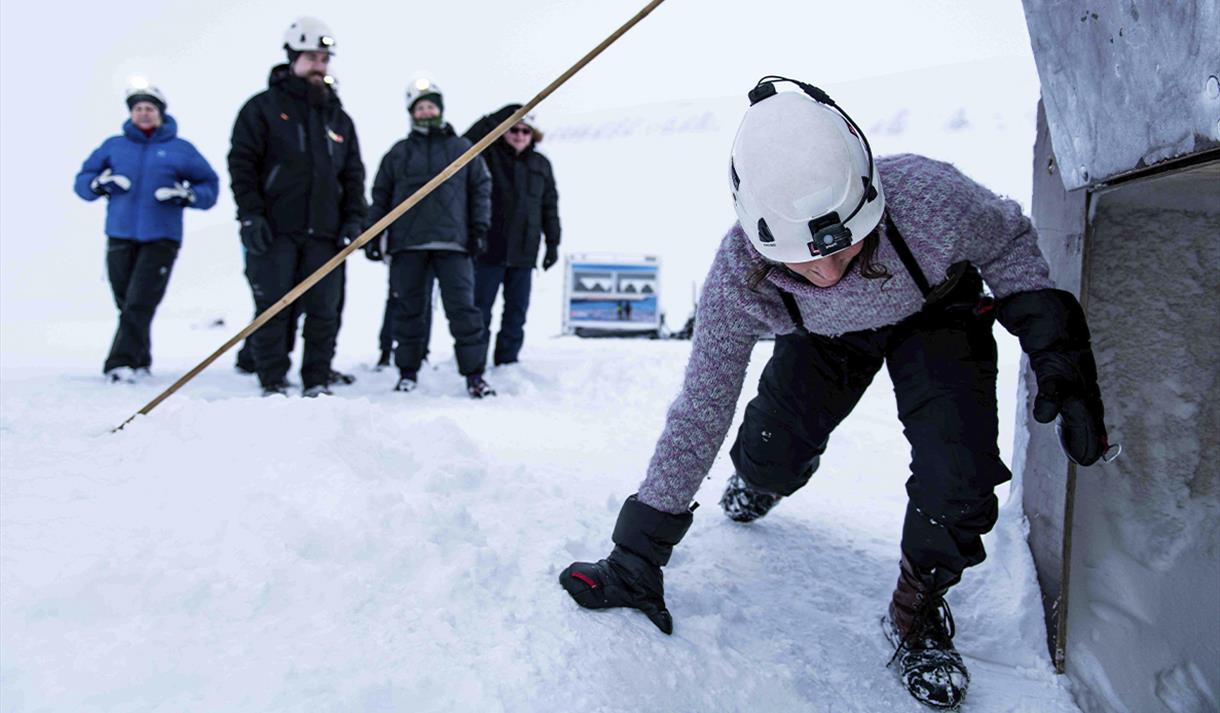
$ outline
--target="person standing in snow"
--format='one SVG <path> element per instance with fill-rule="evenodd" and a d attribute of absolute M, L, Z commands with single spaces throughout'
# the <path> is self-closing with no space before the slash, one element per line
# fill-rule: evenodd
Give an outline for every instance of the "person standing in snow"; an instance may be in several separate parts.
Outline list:
<path fill-rule="evenodd" d="M 246 260 L 246 271 L 258 312 L 265 311 L 361 233 L 367 209 L 364 199 L 364 170 L 354 125 L 333 89 L 327 70 L 336 44 L 330 29 L 314 18 L 300 18 L 289 27 L 283 40 L 289 63 L 273 68 L 268 89 L 252 97 L 240 110 L 233 129 L 228 160 Z M 301 371 L 304 397 L 328 394 L 344 289 L 344 273 L 341 265 L 308 290 L 300 301 L 305 320 L 302 334 L 305 345 Z M 251 336 L 255 365 L 264 395 L 287 395 L 287 373 L 290 366 L 288 332 L 294 328 L 293 310 L 286 308 Z"/>
<path fill-rule="evenodd" d="M 74 191 L 86 201 L 108 198 L 106 228 L 108 237 L 107 270 L 119 316 L 117 330 L 103 369 L 109 382 L 134 382 L 151 375 L 151 323 L 157 307 L 164 296 L 182 239 L 184 207 L 206 210 L 216 204 L 219 177 L 191 143 L 177 136 L 177 122 L 166 112 L 167 102 L 161 91 L 151 85 L 129 88 L 125 100 L 131 116 L 123 125 L 122 134 L 108 138 L 85 161 L 75 178 Z"/>
<path fill-rule="evenodd" d="M 483 378 L 488 342 L 481 315 L 474 303 L 474 279 L 472 259 L 485 249 L 490 215 L 491 180 L 482 157 L 476 157 L 391 225 L 387 232 L 365 245 L 368 258 L 378 260 L 387 252 L 390 258 L 391 328 L 395 344 L 394 359 L 401 375 L 394 390 L 408 393 L 416 388 L 427 335 L 431 285 L 428 274 L 431 269 L 440 286 L 441 298 L 455 346 L 458 371 L 465 377 L 468 395 L 477 399 L 496 394 Z M 470 148 L 472 143 L 458 136 L 443 118 L 443 94 L 433 81 L 420 78 L 409 85 L 406 97 L 411 126 L 408 137 L 397 142 L 383 158 L 373 185 L 369 223 L 375 223 Z"/>
<path fill-rule="evenodd" d="M 849 414 L 883 363 L 888 368 L 912 458 L 897 584 L 882 623 L 904 682 L 915 699 L 937 708 L 956 708 L 965 696 L 970 676 L 952 642 L 955 627 L 944 594 L 985 556 L 981 538 L 998 519 L 995 487 L 1011 478 L 997 447 L 996 381 L 997 355 L 991 326 L 996 318 L 1019 338 L 1038 379 L 1034 417 L 1045 424 L 1057 417 L 1066 454 L 1081 465 L 1093 464 L 1109 449 L 1087 325 L 1080 305 L 1070 293 L 1054 288 L 1031 224 L 1014 201 L 1001 199 L 945 163 L 912 154 L 874 158 L 862 131 L 823 91 L 796 81 L 801 91 L 777 91 L 778 76 L 758 83 L 736 136 L 728 173 L 738 220 L 722 241 L 702 291 L 689 365 L 642 485 L 623 505 L 614 529 L 612 554 L 596 563 L 576 562 L 561 571 L 560 584 L 583 608 L 635 607 L 668 634 L 673 618 L 664 605 L 662 568 L 692 523 L 692 498 L 709 469 L 729 428 L 754 344 L 763 335 L 776 334 L 775 347 L 730 453 L 735 468 L 720 503 L 729 518 L 743 523 L 757 519 L 809 481 L 835 427 Z M 983 279 L 994 292 L 995 300 L 983 294 Z"/>
<path fill-rule="evenodd" d="M 524 330 L 531 289 L 532 273 L 537 263 L 541 239 L 545 234 L 545 251 L 541 269 L 548 270 L 557 262 L 561 231 L 558 213 L 558 195 L 550 161 L 535 148 L 543 137 L 533 116 L 528 114 L 482 153 L 492 176 L 492 207 L 487 251 L 476 258 L 475 269 L 475 299 L 489 333 L 496 294 L 503 287 L 503 313 L 493 353 L 493 363 L 498 366 L 517 362 L 524 338 Z M 520 108 L 520 104 L 510 104 L 476 122 L 463 136 L 473 143 L 479 141 Z"/>

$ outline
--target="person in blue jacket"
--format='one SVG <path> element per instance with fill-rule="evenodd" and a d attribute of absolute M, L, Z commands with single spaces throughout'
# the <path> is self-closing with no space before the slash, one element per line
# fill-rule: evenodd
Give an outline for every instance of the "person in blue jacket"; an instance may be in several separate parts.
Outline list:
<path fill-rule="evenodd" d="M 166 97 L 155 87 L 141 87 L 128 90 L 126 100 L 131 116 L 123 125 L 122 134 L 107 138 L 85 161 L 75 179 L 75 192 L 87 202 L 106 196 L 108 203 L 105 231 L 108 237 L 107 269 L 119 316 L 117 330 L 103 370 L 110 382 L 134 382 L 149 375 L 151 360 L 150 322 L 165 293 L 182 238 L 183 208 L 190 207 L 205 210 L 216 204 L 219 177 L 191 143 L 178 137 L 176 120 L 166 113 Z"/>

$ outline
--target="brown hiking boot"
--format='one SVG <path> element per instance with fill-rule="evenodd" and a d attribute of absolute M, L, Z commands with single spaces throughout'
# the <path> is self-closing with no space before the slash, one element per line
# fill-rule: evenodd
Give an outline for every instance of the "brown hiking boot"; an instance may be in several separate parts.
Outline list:
<path fill-rule="evenodd" d="M 956 710 L 964 699 L 971 678 L 952 642 L 955 630 L 952 614 L 944 597 L 947 587 L 936 589 L 930 572 L 919 571 L 904 555 L 901 561 L 899 578 L 886 616 L 882 618 L 883 631 L 895 650 L 888 665 L 898 664 L 902 679 L 909 693 L 918 701 L 933 708 L 948 710 Z"/>

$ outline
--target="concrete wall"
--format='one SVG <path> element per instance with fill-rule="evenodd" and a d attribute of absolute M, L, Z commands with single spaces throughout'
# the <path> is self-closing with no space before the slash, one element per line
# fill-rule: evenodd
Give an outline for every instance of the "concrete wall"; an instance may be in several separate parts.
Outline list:
<path fill-rule="evenodd" d="M 1023 0 L 1050 127 L 1064 184 L 1069 189 L 1094 185 L 1122 173 L 1220 146 L 1220 4 L 1220 0 L 1169 2 L 1162 0 Z"/>

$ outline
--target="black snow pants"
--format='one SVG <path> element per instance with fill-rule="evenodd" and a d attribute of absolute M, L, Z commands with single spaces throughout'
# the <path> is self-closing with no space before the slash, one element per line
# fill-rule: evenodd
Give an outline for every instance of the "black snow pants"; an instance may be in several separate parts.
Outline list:
<path fill-rule="evenodd" d="M 393 319 L 394 300 L 392 285 L 388 292 L 383 315 L 383 319 L 379 335 L 379 348 L 381 352 L 390 353 L 394 352 Z M 430 268 L 425 278 L 426 286 L 425 325 L 423 341 L 423 354 L 422 359 L 427 360 L 431 332 L 432 310 L 432 295 L 435 276 Z"/>
<path fill-rule="evenodd" d="M 107 358 L 104 364 L 104 372 L 121 367 L 144 368 L 151 366 L 151 323 L 158 305 L 163 299 L 179 248 L 179 242 L 169 239 L 144 242 L 112 237 L 108 239 L 107 269 L 114 299 L 119 312 L 118 326 Z"/>
<path fill-rule="evenodd" d="M 425 353 L 427 336 L 430 328 L 431 284 L 428 273 L 433 271 L 440 288 L 441 300 L 455 344 L 455 354 L 459 372 L 463 375 L 481 374 L 485 370 L 488 342 L 481 314 L 474 302 L 474 283 L 473 260 L 464 252 L 440 250 L 406 250 L 393 254 L 390 271 L 392 333 L 395 344 L 394 362 L 402 375 L 416 375 Z"/>
<path fill-rule="evenodd" d="M 961 287 L 942 301 L 893 326 L 830 338 L 805 332 L 777 337 L 773 355 L 762 373 L 758 394 L 749 404 L 730 455 L 738 473 L 752 487 L 789 496 L 809 481 L 835 427 L 851 412 L 883 363 L 888 367 L 904 432 L 911 446 L 911 473 L 906 485 L 909 500 L 902 535 L 902 550 L 917 567 L 933 571 L 940 586 L 954 584 L 965 568 L 982 562 L 985 556 L 981 536 L 992 529 L 999 513 L 994 488 L 1012 477 L 999 455 L 996 395 L 997 357 L 990 310 L 979 314 L 981 281 L 963 279 Z"/>
<path fill-rule="evenodd" d="M 336 254 L 339 250 L 332 241 L 301 236 L 276 236 L 268 250 L 259 255 L 246 253 L 246 275 L 251 287 L 258 313 L 266 310 L 300 282 Z M 301 371 L 304 388 L 327 384 L 335 348 L 344 283 L 342 264 L 308 290 L 297 303 L 305 317 L 303 331 L 304 351 Z M 260 384 L 265 387 L 285 383 L 290 365 L 290 350 L 289 329 L 294 331 L 296 311 L 291 307 L 281 311 L 250 337 Z"/>

